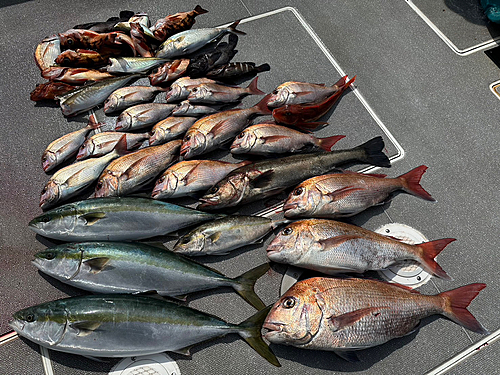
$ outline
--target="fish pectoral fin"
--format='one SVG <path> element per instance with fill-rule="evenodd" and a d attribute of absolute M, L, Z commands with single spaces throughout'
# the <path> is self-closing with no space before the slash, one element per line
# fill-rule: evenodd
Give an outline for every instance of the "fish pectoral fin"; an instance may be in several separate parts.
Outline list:
<path fill-rule="evenodd" d="M 185 175 L 181 180 L 183 182 L 187 185 L 197 180 L 195 171 L 197 171 L 200 167 L 202 163 L 201 162 L 196 165 L 187 173 Z"/>
<path fill-rule="evenodd" d="M 271 143 L 278 142 L 283 139 L 288 139 L 291 137 L 280 135 L 273 135 L 271 136 L 263 137 L 260 139 L 264 140 L 264 143 Z"/>
<path fill-rule="evenodd" d="M 271 181 L 274 175 L 274 170 L 269 170 L 267 171 L 262 173 L 258 173 L 257 175 L 251 177 L 250 180 L 250 187 L 253 188 L 262 188 L 268 186 Z"/>
<path fill-rule="evenodd" d="M 101 322 L 89 321 L 79 321 L 81 322 L 70 323 L 71 328 L 75 329 L 79 331 L 77 335 L 78 336 L 83 337 L 81 336 L 86 336 L 90 334 L 96 330 L 102 323 Z"/>
<path fill-rule="evenodd" d="M 335 248 L 339 246 L 345 242 L 357 239 L 362 238 L 361 236 L 357 235 L 339 235 L 341 236 L 337 236 L 318 241 L 322 246 L 322 251 L 326 250 L 330 250 L 331 248 Z"/>
<path fill-rule="evenodd" d="M 91 226 L 100 220 L 106 217 L 106 214 L 103 212 L 94 212 L 85 214 L 79 216 L 79 218 L 85 221 L 85 225 Z"/>
<path fill-rule="evenodd" d="M 90 267 L 93 274 L 98 273 L 105 269 L 110 260 L 110 258 L 106 257 L 96 257 L 98 258 L 94 258 L 87 260 L 83 262 Z"/>
<path fill-rule="evenodd" d="M 216 243 L 221 237 L 222 233 L 220 232 L 216 232 L 207 237 L 212 243 Z"/>
<path fill-rule="evenodd" d="M 360 360 L 356 353 L 357 352 L 345 350 L 338 350 L 333 352 L 335 353 L 335 354 L 345 360 L 352 363 L 359 362 L 360 362 Z"/>
<path fill-rule="evenodd" d="M 294 92 L 295 96 L 298 97 L 311 94 L 313 92 L 311 91 L 302 91 L 300 92 Z"/>
<path fill-rule="evenodd" d="M 226 126 L 227 126 L 228 121 L 227 120 L 223 120 L 221 121 L 220 121 L 210 130 L 208 134 L 212 134 L 214 137 L 218 133 Z"/>
<path fill-rule="evenodd" d="M 175 350 L 170 350 L 170 352 L 171 352 L 182 355 L 187 356 L 191 356 L 190 349 L 195 345 L 192 345 L 184 348 L 182 348 Z"/>
<path fill-rule="evenodd" d="M 349 196 L 356 191 L 364 190 L 365 189 L 358 187 L 349 186 L 324 194 L 326 195 L 334 201 L 336 201 L 347 198 Z"/>
<path fill-rule="evenodd" d="M 387 307 L 369 307 L 367 308 L 360 309 L 343 314 L 333 317 L 333 316 L 327 319 L 328 327 L 334 332 L 345 328 L 351 326 L 364 317 L 370 315 L 377 316 L 383 310 Z"/>

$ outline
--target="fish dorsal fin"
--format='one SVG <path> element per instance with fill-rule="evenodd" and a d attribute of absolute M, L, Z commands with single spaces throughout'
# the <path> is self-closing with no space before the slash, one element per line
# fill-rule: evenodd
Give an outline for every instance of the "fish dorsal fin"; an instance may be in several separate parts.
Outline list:
<path fill-rule="evenodd" d="M 101 322 L 89 321 L 82 321 L 78 322 L 75 322 L 70 324 L 71 327 L 79 331 L 77 335 L 78 336 L 86 336 L 92 333 L 102 324 Z"/>
<path fill-rule="evenodd" d="M 260 172 L 252 178 L 250 178 L 250 184 L 252 188 L 262 188 L 268 185 L 274 175 L 274 170 L 269 170 L 265 172 Z"/>
<path fill-rule="evenodd" d="M 105 269 L 110 260 L 110 258 L 106 257 L 98 257 L 90 259 L 84 261 L 83 263 L 84 263 L 90 267 L 92 273 L 98 273 Z"/>
<path fill-rule="evenodd" d="M 341 236 L 337 236 L 317 241 L 322 245 L 322 250 L 329 250 L 333 248 L 335 248 L 339 246 L 345 242 L 357 239 L 362 238 L 361 236 L 357 235 L 339 235 Z"/>
<path fill-rule="evenodd" d="M 91 226 L 100 220 L 106 217 L 106 214 L 103 212 L 92 212 L 90 213 L 84 214 L 79 216 L 79 218 L 85 221 L 85 225 Z"/>
<path fill-rule="evenodd" d="M 381 311 L 387 309 L 387 307 L 368 307 L 353 311 L 333 317 L 333 316 L 327 319 L 328 323 L 328 327 L 334 332 L 345 328 L 351 326 L 357 322 L 364 317 L 370 315 L 380 315 Z"/>

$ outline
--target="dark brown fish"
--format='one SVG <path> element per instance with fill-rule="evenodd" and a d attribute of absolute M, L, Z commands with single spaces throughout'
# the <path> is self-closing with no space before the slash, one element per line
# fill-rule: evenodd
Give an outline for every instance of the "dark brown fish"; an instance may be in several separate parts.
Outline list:
<path fill-rule="evenodd" d="M 145 57 L 153 57 L 153 53 L 151 51 L 151 47 L 148 43 L 146 36 L 140 23 L 135 22 L 130 24 L 131 29 L 130 32 L 130 36 L 133 42 L 135 50 L 140 56 Z"/>
<path fill-rule="evenodd" d="M 67 84 L 62 82 L 54 82 L 50 81 L 42 84 L 37 84 L 35 89 L 31 92 L 30 97 L 31 101 L 51 100 L 55 100 L 57 96 L 60 96 L 68 92 L 73 90 L 79 86 Z"/>
<path fill-rule="evenodd" d="M 76 51 L 72 50 L 67 50 L 63 52 L 56 58 L 55 62 L 61 66 L 70 67 L 88 68 L 104 66 L 108 63 L 109 56 L 105 55 L 101 55 L 99 52 L 91 50 L 77 49 Z"/>
<path fill-rule="evenodd" d="M 117 55 L 130 55 L 132 51 L 135 57 L 135 49 L 132 39 L 127 35 L 121 32 L 98 33 L 90 30 L 72 29 L 62 33 L 58 34 L 62 49 L 88 49 L 97 51 L 102 54 Z"/>
<path fill-rule="evenodd" d="M 270 66 L 266 63 L 258 66 L 252 62 L 236 62 L 219 66 L 213 69 L 206 73 L 207 77 L 220 80 L 228 80 L 237 78 L 243 76 L 251 76 L 261 72 L 268 71 L 270 70 Z"/>
<path fill-rule="evenodd" d="M 153 33 L 158 40 L 162 42 L 171 36 L 182 31 L 188 30 L 194 25 L 195 21 L 195 17 L 201 14 L 207 13 L 208 11 L 204 9 L 199 5 L 197 5 L 194 10 L 187 12 L 180 12 L 166 17 L 162 19 L 158 20 L 152 28 Z"/>

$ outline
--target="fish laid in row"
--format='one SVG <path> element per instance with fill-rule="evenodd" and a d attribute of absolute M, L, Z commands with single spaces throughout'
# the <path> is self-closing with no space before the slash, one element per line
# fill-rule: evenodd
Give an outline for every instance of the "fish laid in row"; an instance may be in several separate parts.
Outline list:
<path fill-rule="evenodd" d="M 434 259 L 447 245 L 456 239 L 448 238 L 413 245 L 402 242 L 397 239 L 373 232 L 354 225 L 326 219 L 307 219 L 293 222 L 283 229 L 269 245 L 267 249 L 267 255 L 270 260 L 313 270 L 329 274 L 348 272 L 362 273 L 366 271 L 386 269 L 401 261 L 412 260 L 417 262 L 430 273 L 442 279 L 451 279 Z"/>
<path fill-rule="evenodd" d="M 310 134 L 301 132 L 290 128 L 278 125 L 274 123 L 263 123 L 250 126 L 241 132 L 234 140 L 230 148 L 232 154 L 247 154 L 264 155 L 266 156 L 287 153 L 307 153 L 321 151 L 319 150 L 330 151 L 337 142 L 345 137 L 344 135 L 339 135 L 323 138 L 318 138 Z"/>
<path fill-rule="evenodd" d="M 220 106 L 214 107 L 215 106 L 199 105 L 195 105 L 191 103 L 187 100 L 185 100 L 178 104 L 172 111 L 172 116 L 185 117 L 201 117 L 214 114 L 220 112 Z"/>
<path fill-rule="evenodd" d="M 216 149 L 225 143 L 231 140 L 245 128 L 248 126 L 250 121 L 257 116 L 266 115 L 270 114 L 270 110 L 267 107 L 267 95 L 259 103 L 252 107 L 244 109 L 234 109 L 221 112 L 205 117 L 196 122 L 186 133 L 184 137 L 180 153 L 183 158 L 188 159 L 207 153 Z"/>
<path fill-rule="evenodd" d="M 160 58 L 148 57 L 113 57 L 108 59 L 110 64 L 106 67 L 107 73 L 146 73 L 152 69 L 158 66 L 167 62 L 168 60 Z"/>
<path fill-rule="evenodd" d="M 235 170 L 215 185 L 199 200 L 203 203 L 198 207 L 206 209 L 217 209 L 234 206 L 251 202 L 278 194 L 286 189 L 314 176 L 323 174 L 342 164 L 352 162 L 359 162 L 382 167 L 390 167 L 390 162 L 387 156 L 382 152 L 384 145 L 382 137 L 377 137 L 359 146 L 350 149 L 326 152 L 293 155 L 280 158 L 258 161 Z"/>
<path fill-rule="evenodd" d="M 285 216 L 290 218 L 299 217 L 318 217 L 329 218 L 348 217 L 363 211 L 372 206 L 385 203 L 393 192 L 400 191 L 416 196 L 428 201 L 435 201 L 429 193 L 423 189 L 419 181 L 428 168 L 422 165 L 396 178 L 388 178 L 382 174 L 365 174 L 346 171 L 313 177 L 301 183 L 291 192 L 284 205 Z"/>
<path fill-rule="evenodd" d="M 138 240 L 167 234 L 192 225 L 224 216 L 204 212 L 152 199 L 125 197 L 111 197 L 91 199 L 69 203 L 53 209 L 42 214 L 30 221 L 29 226 L 34 232 L 43 236 L 68 242 L 89 241 L 119 241 Z"/>
<path fill-rule="evenodd" d="M 238 325 L 228 323 L 216 317 L 173 302 L 141 295 L 88 295 L 74 297 L 48 302 L 21 310 L 15 313 L 9 324 L 18 334 L 40 345 L 54 350 L 87 356 L 100 357 L 126 357 L 146 355 L 168 351 L 189 353 L 189 348 L 195 344 L 236 332 L 255 350 L 273 365 L 279 366 L 279 362 L 261 337 L 261 326 L 270 308 L 262 310 Z"/>
<path fill-rule="evenodd" d="M 228 216 L 201 225 L 195 228 L 180 238 L 174 246 L 173 251 L 180 254 L 192 256 L 213 255 L 225 255 L 231 251 L 260 241 L 274 229 L 288 220 L 274 220 L 269 218 L 257 216 Z"/>
<path fill-rule="evenodd" d="M 119 140 L 124 134 L 120 132 L 101 132 L 95 134 L 86 140 L 81 146 L 76 157 L 77 160 L 83 160 L 89 157 L 96 157 L 105 155 L 111 152 L 116 146 Z M 149 133 L 126 133 L 126 151 L 130 151 L 138 147 L 149 138 Z"/>
<path fill-rule="evenodd" d="M 220 104 L 236 102 L 249 95 L 265 95 L 265 93 L 257 88 L 257 83 L 258 77 L 255 77 L 249 85 L 245 88 L 228 86 L 215 83 L 203 83 L 196 86 L 197 87 L 189 88 L 190 92 L 187 99 L 192 103 L 215 104 Z"/>
<path fill-rule="evenodd" d="M 254 307 L 259 310 L 266 307 L 254 291 L 254 283 L 269 270 L 269 264 L 263 264 L 234 279 L 226 276 L 215 270 L 197 263 L 166 249 L 141 243 L 111 242 L 81 242 L 83 243 L 62 244 L 37 253 L 33 264 L 41 271 L 67 284 L 96 293 L 137 293 L 155 291 L 161 296 L 182 297 L 190 293 L 227 286 L 232 288 Z"/>
<path fill-rule="evenodd" d="M 190 93 L 190 89 L 191 89 L 203 83 L 216 83 L 216 81 L 206 78 L 202 78 L 192 79 L 189 77 L 181 77 L 172 83 L 169 90 L 166 95 L 165 99 L 167 103 L 171 103 L 187 99 Z"/>
<path fill-rule="evenodd" d="M 91 186 L 99 177 L 108 164 L 113 160 L 123 155 L 126 151 L 126 135 L 122 135 L 122 137 L 115 148 L 112 152 L 100 157 L 88 159 L 71 164 L 57 171 L 50 179 L 42 191 L 40 199 L 40 207 L 44 210 L 59 204 L 64 201 L 77 195 L 87 188 Z"/>
<path fill-rule="evenodd" d="M 186 132 L 198 119 L 197 117 L 192 117 L 170 116 L 165 119 L 160 121 L 153 126 L 149 139 L 149 146 L 159 145 L 183 136 Z M 178 109 L 177 107 L 174 111 Z M 174 113 L 171 114 L 175 115 Z"/>
<path fill-rule="evenodd" d="M 157 103 L 147 103 L 143 104 L 138 104 L 124 110 L 117 118 L 114 130 L 119 131 L 127 131 L 147 128 L 168 117 L 177 106 L 173 104 Z"/>
<path fill-rule="evenodd" d="M 358 360 L 355 351 L 383 344 L 389 340 L 407 335 L 416 329 L 423 318 L 436 314 L 440 314 L 471 331 L 482 334 L 488 333 L 466 308 L 486 285 L 481 283 L 471 284 L 435 295 L 424 295 L 397 284 L 391 284 L 373 280 L 324 278 L 317 277 L 298 282 L 287 291 L 272 308 L 263 326 L 266 331 L 264 337 L 272 343 L 290 345 L 301 348 L 332 351 L 350 361 Z"/>
<path fill-rule="evenodd" d="M 106 79 L 115 78 L 112 74 L 106 72 L 102 72 L 98 70 L 83 68 L 74 68 L 54 66 L 49 68 L 42 71 L 42 77 L 55 82 L 61 82 L 73 85 L 82 85 L 88 82 L 95 81 L 100 81 Z"/>
<path fill-rule="evenodd" d="M 157 94 L 158 94 L 167 90 L 159 87 L 141 86 L 135 85 L 137 86 L 122 87 L 112 92 L 107 98 L 104 103 L 104 113 L 108 115 L 114 112 L 121 111 L 127 108 L 135 105 L 153 101 Z"/>
<path fill-rule="evenodd" d="M 157 199 L 177 198 L 181 197 L 194 195 L 200 192 L 203 192 L 210 188 L 214 183 L 219 181 L 232 171 L 250 163 L 249 161 L 243 161 L 239 163 L 234 163 L 212 160 L 190 160 L 177 163 L 167 169 L 157 180 L 152 193 L 152 198 Z"/>
<path fill-rule="evenodd" d="M 174 140 L 163 145 L 147 147 L 123 156 L 110 163 L 104 170 L 98 180 L 95 192 L 95 197 L 101 197 L 124 196 L 141 189 L 155 178 L 170 165 L 178 159 L 178 154 L 181 144 L 181 140 Z"/>

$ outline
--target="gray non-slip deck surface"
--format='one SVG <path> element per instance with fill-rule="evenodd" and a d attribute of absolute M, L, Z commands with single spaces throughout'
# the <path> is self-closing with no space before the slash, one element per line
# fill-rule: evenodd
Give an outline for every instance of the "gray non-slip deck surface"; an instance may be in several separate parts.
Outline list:
<path fill-rule="evenodd" d="M 420 289 L 424 293 L 435 293 L 475 282 L 485 282 L 488 286 L 470 306 L 471 311 L 490 332 L 499 328 L 498 227 L 500 208 L 498 190 L 498 116 L 499 102 L 487 86 L 498 79 L 499 70 L 481 51 L 465 57 L 455 55 L 404 1 L 236 1 L 211 1 L 199 3 L 210 12 L 197 18 L 196 27 L 211 27 L 288 6 L 294 6 L 321 39 L 340 66 L 350 76 L 357 75 L 356 87 L 405 151 L 405 158 L 395 163 L 387 173 L 394 177 L 422 164 L 430 166 L 421 183 L 438 201 L 434 204 L 406 195 L 398 195 L 390 205 L 372 210 L 352 221 L 371 230 L 390 222 L 404 223 L 421 231 L 430 239 L 449 237 L 458 238 L 436 259 L 455 280 L 449 282 L 434 279 Z M 15 310 L 37 303 L 75 294 L 79 291 L 41 277 L 30 263 L 33 253 L 46 247 L 27 227 L 27 222 L 41 212 L 38 208 L 39 193 L 47 179 L 40 167 L 41 153 L 51 141 L 69 131 L 79 128 L 83 123 L 64 119 L 58 108 L 36 105 L 29 100 L 29 92 L 42 81 L 32 56 L 36 44 L 47 35 L 66 30 L 76 24 L 110 17 L 125 9 L 148 12 L 154 20 L 167 14 L 194 8 L 196 2 L 162 2 L 28 1 L 0 7 L 1 117 L 0 136 L 0 320 L 0 334 L 9 331 L 6 321 Z M 447 320 L 433 317 L 425 320 L 421 329 L 414 334 L 359 353 L 360 363 L 349 363 L 328 352 L 317 352 L 276 345 L 271 346 L 284 367 L 275 369 L 235 336 L 196 346 L 190 359 L 175 355 L 182 374 L 282 374 L 287 373 L 326 374 L 347 372 L 357 374 L 423 374 L 482 338 Z M 248 59 L 257 63 L 269 62 L 272 70 L 259 77 L 259 87 L 268 92 L 285 80 L 319 79 L 328 84 L 340 76 L 324 59 L 289 10 L 270 19 L 241 26 L 249 35 L 240 37 L 236 61 Z M 338 146 L 350 147 L 381 133 L 351 91 L 342 98 L 331 118 L 331 125 L 319 135 L 347 134 Z M 245 320 L 255 311 L 230 290 L 196 294 L 188 299 L 189 305 L 233 322 Z M 36 346 L 17 340 L 0 347 L 0 374 L 42 374 L 41 360 Z M 212 257 L 207 264 L 230 276 L 236 276 L 265 261 L 266 257 L 260 246 L 250 251 L 237 251 L 236 255 L 217 260 Z M 115 361 L 108 364 L 96 363 L 81 357 L 51 352 L 55 374 L 85 374 L 108 373 Z M 498 372 L 498 342 L 450 372 L 457 374 Z M 277 266 L 257 283 L 257 292 L 266 303 L 273 303 L 278 297 L 284 267 Z M 264 61 L 269 53 L 274 56 L 273 61 Z M 341 120 L 338 131 L 332 127 Z M 395 153 L 389 142 L 388 153 Z M 464 28 L 470 27 L 464 17 Z"/>

